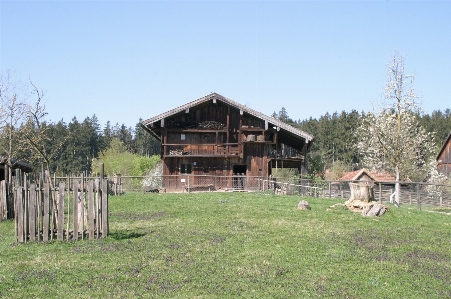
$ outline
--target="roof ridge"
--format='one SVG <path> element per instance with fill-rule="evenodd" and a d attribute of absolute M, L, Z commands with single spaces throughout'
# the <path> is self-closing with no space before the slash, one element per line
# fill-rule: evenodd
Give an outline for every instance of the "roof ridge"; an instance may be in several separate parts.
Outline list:
<path fill-rule="evenodd" d="M 278 127 L 282 128 L 291 133 L 302 136 L 308 141 L 312 141 L 314 138 L 313 136 L 303 131 L 283 122 L 272 117 L 270 117 L 253 109 L 221 95 L 215 92 L 211 93 L 198 99 L 177 107 L 141 122 L 142 125 L 147 125 L 151 123 L 162 119 L 170 115 L 186 110 L 186 109 L 197 105 L 211 99 L 215 98 L 244 111 L 249 114 L 262 119 L 271 123 Z"/>

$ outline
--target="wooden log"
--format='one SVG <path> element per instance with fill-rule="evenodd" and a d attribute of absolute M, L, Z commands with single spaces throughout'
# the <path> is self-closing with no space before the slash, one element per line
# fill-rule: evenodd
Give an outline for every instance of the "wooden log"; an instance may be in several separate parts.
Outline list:
<path fill-rule="evenodd" d="M 102 238 L 106 238 L 108 234 L 109 230 L 108 225 L 109 225 L 108 220 L 108 182 L 105 178 L 102 183 L 101 201 L 102 209 Z"/>
<path fill-rule="evenodd" d="M 85 220 L 86 215 L 85 210 L 86 206 L 85 205 L 85 188 L 84 175 L 82 172 L 81 179 L 81 189 L 79 195 L 80 193 L 80 204 L 79 208 L 80 216 L 79 220 L 81 223 L 79 230 L 81 230 L 81 236 L 82 240 L 84 239 L 84 235 L 86 219 Z"/>
<path fill-rule="evenodd" d="M 49 239 L 50 225 L 50 212 L 51 214 L 50 207 L 50 186 L 48 182 L 44 183 L 43 206 L 44 219 L 43 220 L 43 241 L 48 241 Z"/>
<path fill-rule="evenodd" d="M 70 209 L 70 175 L 67 179 L 68 190 L 67 205 L 67 227 L 66 231 L 67 233 L 66 238 L 67 242 L 69 240 L 70 224 L 70 214 L 71 216 Z"/>
<path fill-rule="evenodd" d="M 7 204 L 6 181 L 4 180 L 2 181 L 0 181 L 0 221 L 3 220 L 7 219 Z"/>
<path fill-rule="evenodd" d="M 17 229 L 16 240 L 19 244 L 24 242 L 24 216 L 23 195 L 23 187 L 19 186 L 18 185 L 15 193 L 16 203 L 16 211 L 15 220 Z"/>
<path fill-rule="evenodd" d="M 78 182 L 79 181 L 75 180 L 73 182 L 73 194 L 74 201 L 73 203 L 74 207 L 73 214 L 74 212 L 73 226 L 74 224 L 73 235 L 73 240 L 77 240 L 78 238 L 78 200 L 79 202 L 78 193 Z"/>
<path fill-rule="evenodd" d="M 104 179 L 102 178 L 100 179 L 96 179 L 95 182 L 95 208 L 96 226 L 96 236 L 97 240 L 99 238 L 100 228 L 100 218 L 101 220 L 100 213 L 100 208 L 99 201 L 100 195 L 99 197 L 100 191 L 100 182 Z"/>
<path fill-rule="evenodd" d="M 29 230 L 28 228 L 29 234 L 29 240 L 34 241 L 36 240 L 36 223 L 38 219 L 36 213 L 36 184 L 31 184 L 29 190 L 29 207 L 28 218 Z"/>
<path fill-rule="evenodd" d="M 65 183 L 63 182 L 59 184 L 58 197 L 58 206 L 57 213 L 58 211 L 57 220 L 57 240 L 62 241 L 64 237 L 64 207 L 65 187 Z"/>
<path fill-rule="evenodd" d="M 94 234 L 95 230 L 95 220 L 94 201 L 94 188 L 93 183 L 94 183 L 91 179 L 88 183 L 88 208 L 89 218 L 88 216 L 89 224 L 89 240 L 93 240 L 95 238 Z"/>

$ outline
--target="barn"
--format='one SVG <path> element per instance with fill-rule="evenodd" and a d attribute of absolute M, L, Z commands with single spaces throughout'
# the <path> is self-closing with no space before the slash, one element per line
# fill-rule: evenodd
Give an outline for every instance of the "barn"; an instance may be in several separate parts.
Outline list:
<path fill-rule="evenodd" d="M 437 168 L 438 172 L 450 177 L 451 171 L 451 133 L 450 133 L 444 143 L 436 158 L 437 164 Z"/>
<path fill-rule="evenodd" d="M 213 93 L 141 122 L 141 126 L 161 142 L 161 158 L 163 162 L 163 188 L 170 190 L 179 190 L 186 187 L 187 181 L 191 182 L 190 188 L 202 188 L 207 186 L 215 190 L 233 188 L 236 182 L 236 176 L 240 177 L 240 188 L 248 189 L 253 188 L 249 184 L 243 185 L 247 178 L 269 178 L 274 168 L 296 168 L 301 174 L 306 172 L 306 155 L 312 145 L 313 136 L 278 120 L 263 114 L 216 93 Z M 206 182 L 205 177 L 215 178 Z"/>

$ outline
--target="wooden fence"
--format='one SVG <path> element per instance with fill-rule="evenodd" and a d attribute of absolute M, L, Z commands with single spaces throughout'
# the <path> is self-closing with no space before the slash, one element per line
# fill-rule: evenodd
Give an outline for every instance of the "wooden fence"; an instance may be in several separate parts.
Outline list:
<path fill-rule="evenodd" d="M 1 180 L 3 181 L 0 181 L 0 221 L 8 219 L 12 219 L 14 214 L 14 210 L 13 208 L 14 206 L 13 197 L 9 195 L 10 190 L 9 185 L 5 180 Z"/>
<path fill-rule="evenodd" d="M 27 183 L 23 186 L 15 186 L 14 191 L 14 212 L 16 232 L 16 241 L 20 243 L 31 241 L 69 240 L 105 238 L 108 234 L 109 229 L 108 214 L 108 179 L 98 180 L 72 180 L 72 186 L 61 181 L 56 188 L 51 188 L 49 183 L 43 183 L 41 188 L 35 184 Z"/>

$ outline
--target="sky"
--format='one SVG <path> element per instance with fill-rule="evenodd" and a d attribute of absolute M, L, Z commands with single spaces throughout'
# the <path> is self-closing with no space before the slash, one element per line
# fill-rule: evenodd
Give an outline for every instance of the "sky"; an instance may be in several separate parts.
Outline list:
<path fill-rule="evenodd" d="M 134 127 L 140 119 L 147 119 L 209 94 L 215 92 L 269 116 L 285 107 L 289 117 L 295 120 L 302 120 L 343 111 L 371 111 L 374 103 L 381 99 L 389 63 L 396 51 L 405 59 L 405 74 L 416 74 L 414 86 L 425 113 L 451 108 L 451 1 L 200 1 L 0 1 L 0 71 L 4 76 L 8 71 L 16 82 L 26 82 L 30 79 L 38 89 L 45 92 L 44 100 L 49 120 L 70 122 L 75 116 L 80 121 L 95 114 L 102 128 L 108 121 Z"/>

